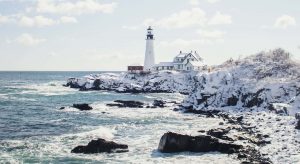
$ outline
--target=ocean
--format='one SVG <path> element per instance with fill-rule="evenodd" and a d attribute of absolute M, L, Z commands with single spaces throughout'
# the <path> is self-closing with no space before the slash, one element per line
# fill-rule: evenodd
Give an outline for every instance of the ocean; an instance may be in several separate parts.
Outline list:
<path fill-rule="evenodd" d="M 217 163 L 240 163 L 226 154 L 221 154 L 216 152 L 204 153 L 189 153 L 189 152 L 166 154 L 157 151 L 160 138 L 163 134 L 169 131 L 185 134 L 195 135 L 200 134 L 196 131 L 209 129 L 217 127 L 220 120 L 216 118 L 209 118 L 199 117 L 193 114 L 186 114 L 179 112 L 174 112 L 172 107 L 151 109 L 141 108 L 142 109 L 108 107 L 104 104 L 117 100 L 136 100 L 150 103 L 155 99 L 160 99 L 181 102 L 186 96 L 179 94 L 130 94 L 101 91 L 91 91 L 83 92 L 62 86 L 69 77 L 81 77 L 93 73 L 102 73 L 100 72 L 0 72 L 0 163 Z M 129 152 L 110 154 L 106 153 L 89 155 L 83 154 L 73 154 L 70 150 L 79 145 L 86 145 L 90 140 L 99 138 L 102 138 L 129 145 Z M 70 107 L 75 103 L 89 103 L 94 109 L 90 111 L 80 111 Z M 61 111 L 60 107 L 67 107 Z"/>

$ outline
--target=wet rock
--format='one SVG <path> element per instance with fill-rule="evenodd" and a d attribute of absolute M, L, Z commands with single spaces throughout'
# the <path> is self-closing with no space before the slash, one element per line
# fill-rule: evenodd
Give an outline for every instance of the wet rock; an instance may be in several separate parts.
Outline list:
<path fill-rule="evenodd" d="M 207 132 L 207 134 L 220 139 L 233 141 L 233 139 L 232 139 L 227 136 L 224 135 L 228 134 L 231 129 L 230 128 L 222 129 L 224 128 L 219 128 L 217 129 L 212 129 Z"/>
<path fill-rule="evenodd" d="M 241 145 L 232 144 L 230 143 L 222 142 L 218 139 L 210 136 L 205 135 L 193 136 L 178 134 L 170 132 L 166 133 L 161 137 L 160 142 L 158 148 L 159 151 L 165 153 L 181 152 L 185 151 L 198 152 L 203 152 L 218 151 L 222 153 L 226 153 L 231 154 L 236 152 L 240 149 L 242 149 Z"/>
<path fill-rule="evenodd" d="M 89 104 L 84 103 L 82 104 L 73 104 L 73 107 L 83 111 L 84 110 L 90 110 L 94 109 L 90 106 L 89 105 Z"/>
<path fill-rule="evenodd" d="M 166 102 L 162 100 L 154 100 L 152 105 L 155 107 L 160 107 L 161 108 L 165 107 Z"/>
<path fill-rule="evenodd" d="M 180 111 L 182 109 L 176 108 L 174 108 L 173 111 Z"/>
<path fill-rule="evenodd" d="M 201 133 L 205 133 L 205 130 L 200 130 L 197 132 Z"/>
<path fill-rule="evenodd" d="M 265 157 L 263 157 L 263 155 L 257 150 L 253 148 L 247 147 L 245 149 L 241 149 L 238 154 L 237 158 L 241 160 L 245 160 L 241 163 L 245 164 L 249 164 L 247 163 L 251 164 L 255 163 L 256 164 L 270 164 L 272 163 L 270 159 Z"/>
<path fill-rule="evenodd" d="M 61 107 L 58 109 L 62 110 L 66 108 L 65 107 Z"/>
<path fill-rule="evenodd" d="M 92 141 L 87 144 L 89 145 L 83 146 L 78 146 L 74 148 L 71 152 L 72 153 L 79 153 L 90 154 L 106 152 L 109 153 L 114 153 L 128 152 L 128 146 L 124 144 L 119 144 L 112 141 L 107 141 L 103 139 L 99 139 L 95 140 L 92 140 Z"/>
<path fill-rule="evenodd" d="M 206 110 L 208 111 L 204 110 L 195 110 L 191 107 L 187 108 L 186 108 L 184 112 L 187 113 L 191 113 L 203 115 L 207 117 L 214 117 L 214 116 L 219 114 L 221 112 L 218 110 Z"/>
<path fill-rule="evenodd" d="M 119 100 L 115 100 L 117 101 L 113 101 L 116 103 L 105 104 L 108 106 L 112 107 L 127 108 L 125 107 L 130 108 L 143 108 L 144 104 L 144 103 L 137 101 L 133 101 Z"/>

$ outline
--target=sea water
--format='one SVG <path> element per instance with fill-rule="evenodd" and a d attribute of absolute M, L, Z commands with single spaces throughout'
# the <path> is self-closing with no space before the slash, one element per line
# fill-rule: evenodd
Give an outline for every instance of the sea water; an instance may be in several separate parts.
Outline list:
<path fill-rule="evenodd" d="M 145 108 L 124 108 L 108 107 L 104 104 L 110 103 L 115 100 L 135 100 L 150 103 L 155 99 L 161 99 L 169 101 L 182 101 L 186 96 L 179 94 L 122 94 L 113 92 L 101 91 L 94 91 L 82 92 L 77 90 L 62 86 L 69 77 L 80 77 L 92 73 L 101 73 L 99 72 L 0 72 L 0 163 L 217 163 L 240 163 L 231 156 L 215 152 L 205 153 L 192 153 L 188 152 L 178 153 L 160 153 L 157 149 L 160 138 L 163 134 L 169 131 L 192 135 L 199 135 L 198 130 L 205 130 L 217 127 L 220 120 L 216 118 L 205 118 L 192 114 L 187 114 L 173 111 L 173 107 L 151 109 Z M 73 154 L 70 150 L 79 145 L 85 145 L 90 141 L 98 138 L 102 138 L 129 145 L 129 152 L 111 154 L 105 153 L 88 155 L 86 154 Z M 75 103 L 89 103 L 94 109 L 90 111 L 80 111 L 70 107 Z M 61 111 L 60 107 L 67 107 Z"/>

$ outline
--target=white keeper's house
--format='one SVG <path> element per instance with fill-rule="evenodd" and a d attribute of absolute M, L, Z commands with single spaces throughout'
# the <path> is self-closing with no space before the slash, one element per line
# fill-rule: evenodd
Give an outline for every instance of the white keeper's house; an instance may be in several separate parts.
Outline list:
<path fill-rule="evenodd" d="M 173 61 L 171 62 L 161 62 L 157 64 L 154 65 L 153 69 L 157 71 L 162 70 L 169 70 L 186 71 L 198 71 L 207 69 L 207 67 L 204 62 L 203 60 L 196 51 L 192 51 L 188 53 L 183 53 L 181 50 L 178 55 L 174 57 Z"/>

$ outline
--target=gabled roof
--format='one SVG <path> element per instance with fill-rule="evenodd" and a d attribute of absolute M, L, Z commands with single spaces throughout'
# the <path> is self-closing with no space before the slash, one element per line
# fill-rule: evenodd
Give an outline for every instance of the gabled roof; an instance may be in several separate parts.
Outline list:
<path fill-rule="evenodd" d="M 203 61 L 203 58 L 201 57 L 200 56 L 197 52 L 193 52 L 195 53 L 192 53 L 195 57 L 201 61 Z"/>
<path fill-rule="evenodd" d="M 181 58 L 185 58 L 189 55 L 193 55 L 197 60 L 203 61 L 203 57 L 202 59 L 200 56 L 197 52 L 190 52 L 188 53 L 180 53 L 174 58 L 178 58 L 176 57 Z"/>
<path fill-rule="evenodd" d="M 189 53 L 180 53 L 175 57 L 179 57 L 182 58 L 186 57 Z"/>

